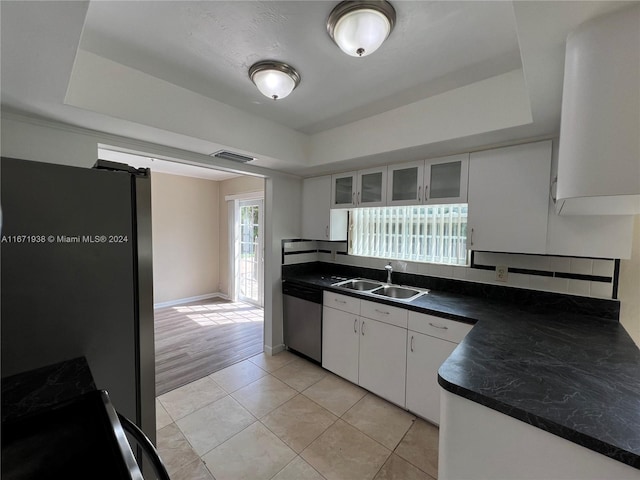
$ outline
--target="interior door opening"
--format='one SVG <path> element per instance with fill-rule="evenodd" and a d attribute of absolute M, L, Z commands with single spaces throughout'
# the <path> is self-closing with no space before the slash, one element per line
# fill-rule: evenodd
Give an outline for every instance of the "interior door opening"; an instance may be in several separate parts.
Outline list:
<path fill-rule="evenodd" d="M 151 170 L 151 197 L 153 257 L 154 344 L 155 364 L 155 392 L 157 397 L 263 352 L 264 348 L 263 275 L 264 268 L 262 260 L 263 245 L 262 224 L 265 178 L 182 163 L 178 160 L 161 159 L 144 154 L 125 153 L 104 146 L 99 149 L 99 158 Z M 236 287 L 236 252 L 244 251 L 241 271 L 244 282 Z M 240 222 L 240 202 L 259 199 L 259 204 L 253 207 L 243 204 L 244 222 Z M 236 238 L 243 239 L 241 248 L 236 248 Z M 242 292 L 242 301 L 238 295 L 238 291 Z"/>

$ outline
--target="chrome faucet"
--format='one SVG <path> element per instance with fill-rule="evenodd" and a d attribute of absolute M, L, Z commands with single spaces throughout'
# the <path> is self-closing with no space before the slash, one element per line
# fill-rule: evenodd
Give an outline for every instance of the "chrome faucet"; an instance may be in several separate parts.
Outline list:
<path fill-rule="evenodd" d="M 393 268 L 391 262 L 391 261 L 384 267 L 387 272 L 387 284 L 392 284 L 392 276 Z"/>

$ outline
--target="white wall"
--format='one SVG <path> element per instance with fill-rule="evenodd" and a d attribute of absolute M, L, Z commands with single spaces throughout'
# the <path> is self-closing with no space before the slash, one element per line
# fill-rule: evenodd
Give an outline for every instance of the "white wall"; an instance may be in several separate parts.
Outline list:
<path fill-rule="evenodd" d="M 619 279 L 619 297 L 621 304 L 620 321 L 633 339 L 636 344 L 640 346 L 640 215 L 635 217 L 633 242 L 631 259 L 627 260 L 621 260 Z"/>
<path fill-rule="evenodd" d="M 355 158 L 455 139 L 531 123 L 531 108 L 522 70 L 516 70 L 440 94 L 343 126 L 317 133 L 310 138 L 311 166 Z"/>
<path fill-rule="evenodd" d="M 220 259 L 219 250 L 219 182 L 210 180 L 152 172 L 152 219 L 154 304 L 209 294 L 218 293 Z"/>
<path fill-rule="evenodd" d="M 301 234 L 301 201 L 302 181 L 296 178 L 276 177 L 267 178 L 265 193 L 265 209 L 267 221 L 265 225 L 265 346 L 270 346 L 274 353 L 283 349 L 283 326 L 281 276 L 281 257 L 282 239 L 291 238 L 299 238 Z"/>
<path fill-rule="evenodd" d="M 223 103 L 193 92 L 129 67 L 80 49 L 77 54 L 65 100 L 67 104 L 138 123 L 220 144 L 232 149 L 277 158 L 298 166 L 304 163 L 308 139 L 306 135 L 285 127 L 267 119 L 252 115 Z"/>

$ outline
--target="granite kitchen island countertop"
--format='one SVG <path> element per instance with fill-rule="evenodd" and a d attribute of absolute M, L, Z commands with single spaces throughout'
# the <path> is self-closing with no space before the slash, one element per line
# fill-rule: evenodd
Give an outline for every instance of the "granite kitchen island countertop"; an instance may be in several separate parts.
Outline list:
<path fill-rule="evenodd" d="M 412 302 L 400 302 L 333 286 L 340 278 L 373 275 L 377 271 L 364 271 L 357 275 L 353 268 L 332 270 L 326 264 L 316 268 L 292 269 L 283 275 L 284 281 L 299 282 L 347 295 L 457 320 L 476 325 L 439 369 L 438 381 L 444 389 L 636 468 L 640 469 L 640 351 L 617 319 L 617 312 L 609 312 L 606 302 L 592 309 L 599 315 L 590 315 L 583 305 L 591 300 L 567 295 L 540 293 L 540 304 L 536 305 L 536 292 L 505 288 L 504 298 L 490 298 L 436 289 Z M 521 296 L 523 302 L 512 301 Z"/>

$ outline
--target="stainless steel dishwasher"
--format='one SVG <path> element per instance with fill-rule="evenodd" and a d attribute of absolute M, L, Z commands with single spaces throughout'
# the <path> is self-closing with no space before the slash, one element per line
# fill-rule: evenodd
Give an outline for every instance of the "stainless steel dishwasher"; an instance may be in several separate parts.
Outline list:
<path fill-rule="evenodd" d="M 290 282 L 285 280 L 282 285 L 283 297 L 284 331 L 284 343 L 290 349 L 320 363 L 322 363 L 322 288 Z"/>

